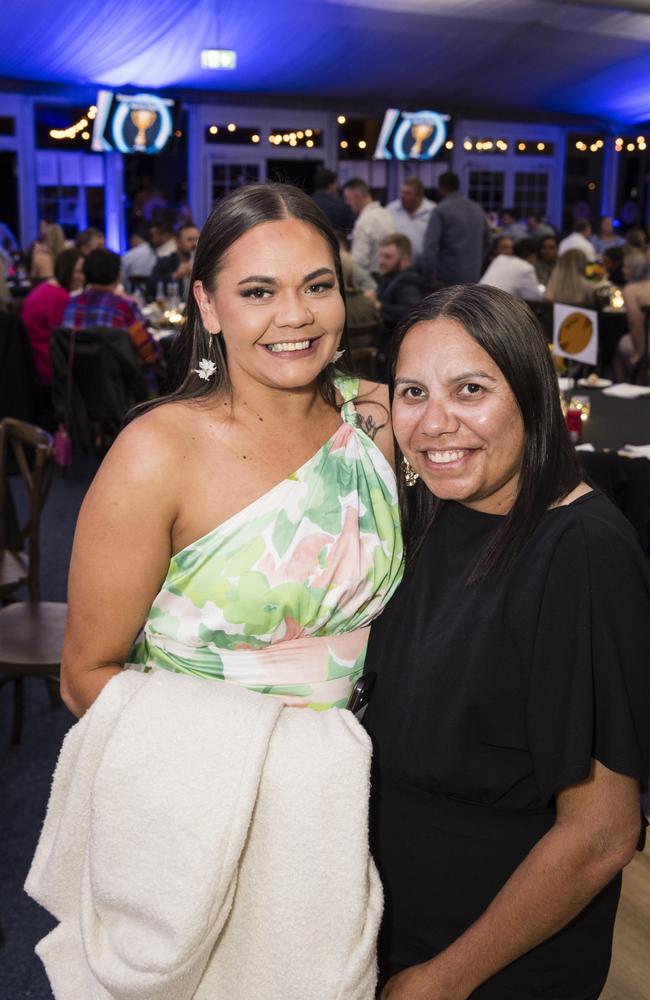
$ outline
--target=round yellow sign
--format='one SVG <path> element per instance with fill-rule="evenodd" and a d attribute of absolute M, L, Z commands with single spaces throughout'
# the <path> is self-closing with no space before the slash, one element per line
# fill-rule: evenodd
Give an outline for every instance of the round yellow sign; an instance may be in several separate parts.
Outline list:
<path fill-rule="evenodd" d="M 590 343 L 593 333 L 593 325 L 591 319 L 583 313 L 576 312 L 568 314 L 561 324 L 558 334 L 558 345 L 566 354 L 575 355 L 582 353 Z"/>

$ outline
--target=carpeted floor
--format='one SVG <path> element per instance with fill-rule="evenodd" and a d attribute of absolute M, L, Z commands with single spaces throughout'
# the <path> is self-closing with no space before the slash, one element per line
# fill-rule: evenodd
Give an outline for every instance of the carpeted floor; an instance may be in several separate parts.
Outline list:
<path fill-rule="evenodd" d="M 51 1000 L 52 994 L 41 964 L 34 954 L 34 946 L 55 924 L 48 914 L 26 896 L 22 888 L 38 838 L 47 803 L 51 778 L 59 749 L 65 733 L 74 720 L 65 707 L 52 709 L 44 681 L 33 679 L 26 682 L 24 737 L 18 747 L 9 746 L 12 704 L 12 690 L 10 684 L 0 688 L 0 927 L 4 936 L 0 952 L 0 1000 Z M 57 470 L 50 494 L 42 516 L 42 596 L 44 600 L 64 601 L 66 597 L 67 571 L 76 519 L 83 496 L 97 467 L 96 459 L 82 458 L 76 460 L 73 468 L 64 475 Z M 19 492 L 15 502 L 21 507 Z"/>

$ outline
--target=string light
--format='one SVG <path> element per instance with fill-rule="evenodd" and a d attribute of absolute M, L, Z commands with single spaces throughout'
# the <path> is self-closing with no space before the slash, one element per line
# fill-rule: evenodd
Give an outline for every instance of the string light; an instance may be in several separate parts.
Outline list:
<path fill-rule="evenodd" d="M 49 136 L 53 139 L 57 140 L 72 139 L 76 138 L 79 133 L 83 133 L 81 138 L 86 139 L 90 139 L 90 134 L 86 131 L 90 122 L 94 119 L 96 112 L 96 108 L 92 105 L 83 117 L 77 122 L 65 129 L 50 129 Z"/>
<path fill-rule="evenodd" d="M 468 151 L 472 150 L 472 142 L 468 140 L 465 140 L 463 144 L 464 149 Z"/>
<path fill-rule="evenodd" d="M 447 140 L 445 143 L 445 148 L 449 150 L 453 149 L 454 144 L 452 140 Z"/>
<path fill-rule="evenodd" d="M 526 150 L 526 143 L 522 142 L 518 142 L 518 150 L 522 152 Z"/>
<path fill-rule="evenodd" d="M 251 137 L 251 141 L 254 143 L 259 143 L 261 137 L 257 134 L 253 134 Z"/>
<path fill-rule="evenodd" d="M 537 150 L 541 152 L 545 150 L 545 143 L 543 142 L 538 142 L 537 145 Z"/>
<path fill-rule="evenodd" d="M 232 133 L 236 130 L 236 125 L 233 123 L 229 123 L 227 126 L 227 130 Z"/>
<path fill-rule="evenodd" d="M 210 134 L 216 135 L 218 132 L 218 126 L 214 125 L 211 125 L 209 129 Z"/>
<path fill-rule="evenodd" d="M 629 142 L 626 146 L 627 151 L 630 152 L 634 151 L 635 147 L 634 143 Z"/>
<path fill-rule="evenodd" d="M 314 144 L 314 142 L 312 139 L 308 139 L 306 142 L 306 146 L 309 148 L 313 148 Z"/>
<path fill-rule="evenodd" d="M 339 115 L 337 118 L 337 122 L 340 126 L 345 124 L 347 120 L 345 115 Z"/>

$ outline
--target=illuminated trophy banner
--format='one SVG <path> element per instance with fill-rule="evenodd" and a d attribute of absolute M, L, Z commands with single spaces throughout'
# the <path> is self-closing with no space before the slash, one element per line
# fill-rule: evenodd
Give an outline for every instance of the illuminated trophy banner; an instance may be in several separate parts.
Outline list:
<path fill-rule="evenodd" d="M 395 109 L 387 109 L 374 155 L 374 159 L 388 159 L 425 161 L 432 160 L 443 146 L 447 137 L 447 123 L 450 116 L 431 111 L 406 112 Z"/>
<path fill-rule="evenodd" d="M 95 120 L 92 142 L 92 148 L 99 151 L 114 150 L 124 153 L 144 153 L 151 154 L 160 152 L 169 141 L 173 128 L 173 113 L 174 101 L 149 94 L 124 95 L 100 90 L 97 100 L 97 114 Z"/>

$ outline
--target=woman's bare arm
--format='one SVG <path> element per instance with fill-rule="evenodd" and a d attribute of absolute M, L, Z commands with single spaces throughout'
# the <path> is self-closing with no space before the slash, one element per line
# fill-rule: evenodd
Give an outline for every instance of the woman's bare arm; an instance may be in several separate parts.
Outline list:
<path fill-rule="evenodd" d="M 84 500 L 76 528 L 69 579 L 69 616 L 64 643 L 61 668 L 61 688 L 63 700 L 75 715 L 81 716 L 97 697 L 106 683 L 121 670 L 133 641 L 166 574 L 171 553 L 171 529 L 176 515 L 174 478 L 176 466 L 168 435 L 154 411 L 130 425 L 118 438 L 106 457 Z"/>
<path fill-rule="evenodd" d="M 414 966 L 393 977 L 382 992 L 382 1000 L 465 1000 L 479 985 L 568 924 L 633 856 L 640 828 L 639 788 L 636 780 L 612 771 L 594 760 L 590 777 L 557 793 L 557 821 L 518 867 L 479 919 L 446 949 L 429 962 Z"/>

